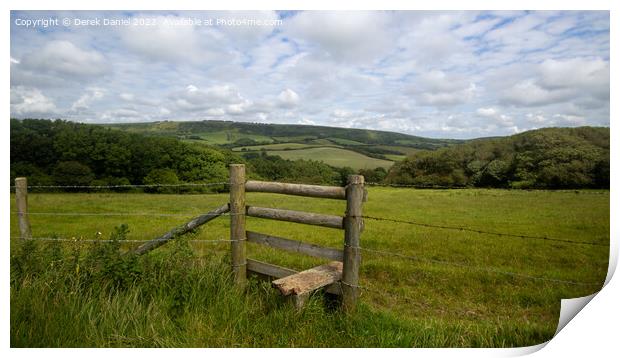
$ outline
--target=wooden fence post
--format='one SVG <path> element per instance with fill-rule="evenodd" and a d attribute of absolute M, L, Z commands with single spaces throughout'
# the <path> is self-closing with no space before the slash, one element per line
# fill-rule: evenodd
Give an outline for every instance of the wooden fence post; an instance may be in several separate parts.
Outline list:
<path fill-rule="evenodd" d="M 20 231 L 20 238 L 23 240 L 32 238 L 31 229 L 29 221 L 28 211 L 27 188 L 27 178 L 23 177 L 15 178 L 15 188 L 16 206 L 18 214 L 19 227 Z"/>
<path fill-rule="evenodd" d="M 246 285 L 246 271 L 247 267 L 246 254 L 246 243 L 245 214 L 246 209 L 245 204 L 245 165 L 241 164 L 231 164 L 229 168 L 230 176 L 230 224 L 231 254 L 232 268 L 233 270 L 235 283 L 242 287 Z"/>
<path fill-rule="evenodd" d="M 361 258 L 359 248 L 360 234 L 363 229 L 362 210 L 362 204 L 364 200 L 364 177 L 360 175 L 350 175 L 348 178 L 348 184 L 346 188 L 346 192 L 347 206 L 344 220 L 345 240 L 343 259 L 343 271 L 342 280 L 343 306 L 346 311 L 350 311 L 354 310 L 359 293 L 358 283 L 359 281 L 359 269 Z"/>

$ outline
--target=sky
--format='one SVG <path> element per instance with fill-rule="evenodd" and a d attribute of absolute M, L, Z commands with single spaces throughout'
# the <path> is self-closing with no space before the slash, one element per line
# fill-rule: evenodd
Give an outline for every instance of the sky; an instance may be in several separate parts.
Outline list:
<path fill-rule="evenodd" d="M 384 130 L 437 138 L 470 138 L 512 134 L 543 127 L 610 126 L 610 74 L 609 11 L 331 11 L 327 12 L 309 11 L 149 11 L 139 12 L 51 11 L 45 12 L 11 11 L 11 57 L 10 110 L 12 118 L 59 118 L 88 123 L 103 123 L 208 120 L 321 125 Z"/>

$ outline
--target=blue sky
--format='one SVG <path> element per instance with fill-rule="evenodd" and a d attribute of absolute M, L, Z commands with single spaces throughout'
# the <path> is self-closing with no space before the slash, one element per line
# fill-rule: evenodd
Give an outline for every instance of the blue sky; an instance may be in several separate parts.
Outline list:
<path fill-rule="evenodd" d="M 15 11 L 11 13 L 11 117 L 59 118 L 95 123 L 177 120 L 225 120 L 271 123 L 311 124 L 387 130 L 432 137 L 465 138 L 512 134 L 535 128 L 554 126 L 609 126 L 609 13 L 605 11 L 542 11 L 524 12 L 434 11 L 256 12 L 172 11 L 160 12 L 41 12 Z M 261 20 L 267 24 L 204 26 L 206 19 Z M 26 27 L 24 20 L 59 19 L 59 26 Z M 100 19 L 101 25 L 75 26 L 75 19 Z M 131 25 L 103 26 L 104 19 L 129 20 Z M 203 25 L 188 24 L 189 20 L 202 19 Z M 70 26 L 62 26 L 62 19 L 70 19 Z"/>

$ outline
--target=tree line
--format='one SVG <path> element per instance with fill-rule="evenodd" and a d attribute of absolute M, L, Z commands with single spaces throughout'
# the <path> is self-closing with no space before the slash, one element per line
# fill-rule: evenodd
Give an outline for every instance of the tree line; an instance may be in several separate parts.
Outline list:
<path fill-rule="evenodd" d="M 387 183 L 430 186 L 472 187 L 564 189 L 571 188 L 610 188 L 610 135 L 609 128 L 595 127 L 580 127 L 578 128 L 547 128 L 530 131 L 507 137 L 472 140 L 465 143 L 430 151 L 420 151 L 393 166 L 385 179 Z"/>
<path fill-rule="evenodd" d="M 10 174 L 12 183 L 15 177 L 26 176 L 31 186 L 117 186 L 114 191 L 143 190 L 123 187 L 134 184 L 142 185 L 228 182 L 228 165 L 232 163 L 244 163 L 247 167 L 248 177 L 253 179 L 303 183 L 338 185 L 346 183 L 346 176 L 356 172 L 350 168 L 335 168 L 321 162 L 312 160 L 287 160 L 264 153 L 248 153 L 243 157 L 227 149 L 185 143 L 177 139 L 163 136 L 150 136 L 111 129 L 96 125 L 84 124 L 61 120 L 26 119 L 22 120 L 11 119 Z M 212 187 L 146 187 L 143 191 L 166 193 L 215 191 L 226 189 L 224 185 Z M 366 173 L 381 181 L 387 173 L 382 168 L 377 171 L 370 170 Z"/>

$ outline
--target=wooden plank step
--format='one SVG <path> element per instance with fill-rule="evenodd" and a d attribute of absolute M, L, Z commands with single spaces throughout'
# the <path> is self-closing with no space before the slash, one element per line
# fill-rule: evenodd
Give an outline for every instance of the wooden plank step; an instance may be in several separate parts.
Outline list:
<path fill-rule="evenodd" d="M 327 264 L 315 267 L 286 277 L 273 281 L 272 286 L 278 289 L 284 296 L 295 295 L 303 295 L 325 286 L 332 284 L 340 280 L 342 276 L 342 262 L 334 261 Z"/>

